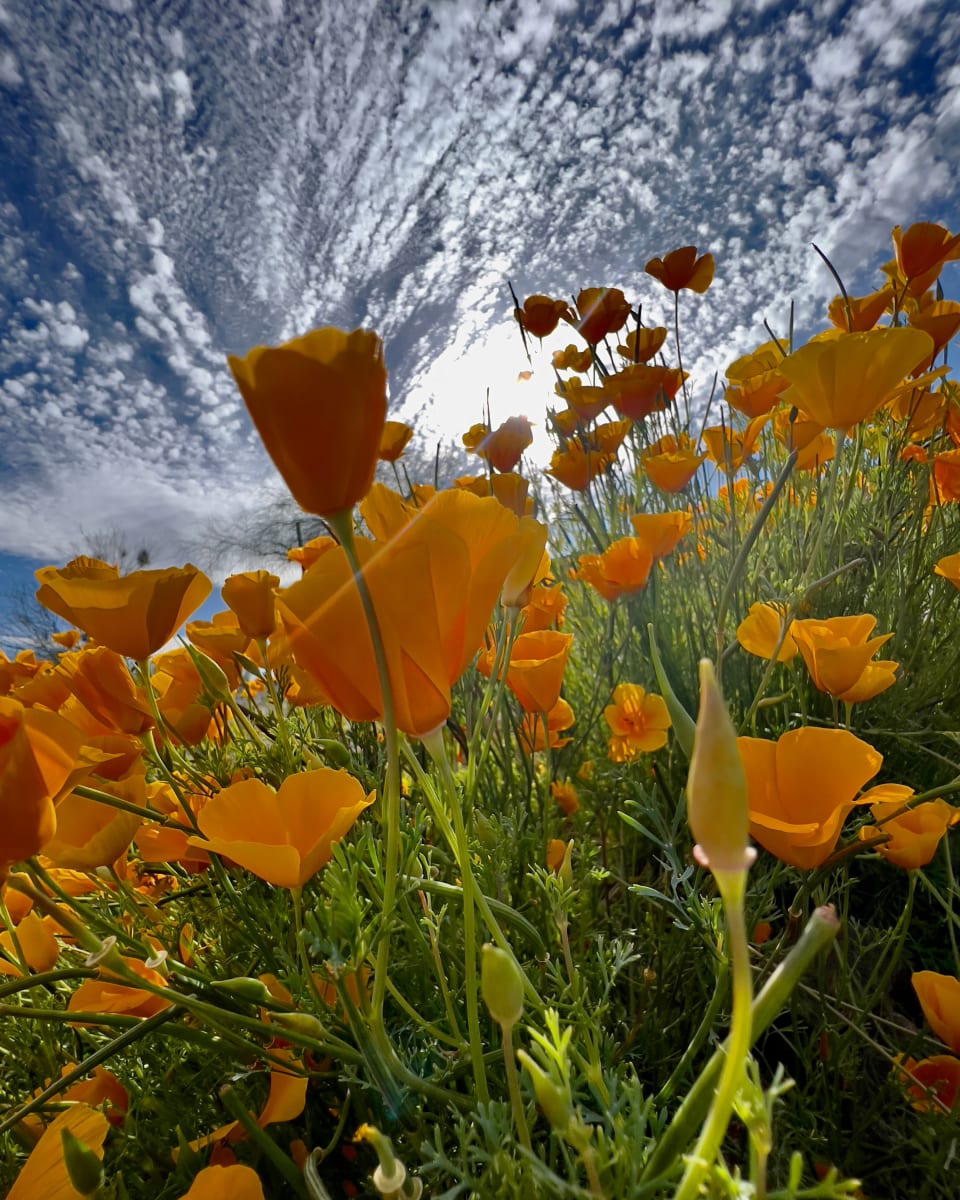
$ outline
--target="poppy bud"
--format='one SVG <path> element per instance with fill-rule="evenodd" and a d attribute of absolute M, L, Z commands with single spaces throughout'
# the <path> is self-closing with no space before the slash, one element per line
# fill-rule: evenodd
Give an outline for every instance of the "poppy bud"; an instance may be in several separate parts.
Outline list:
<path fill-rule="evenodd" d="M 490 1014 L 501 1028 L 506 1029 L 516 1024 L 523 1014 L 523 979 L 516 962 L 511 954 L 498 947 L 488 943 L 483 945 L 481 959 L 481 994 Z"/>
<path fill-rule="evenodd" d="M 60 1132 L 65 1167 L 72 1187 L 82 1196 L 94 1196 L 103 1185 L 104 1179 L 102 1164 L 97 1154 L 74 1134 L 69 1128 L 63 1127 Z"/>

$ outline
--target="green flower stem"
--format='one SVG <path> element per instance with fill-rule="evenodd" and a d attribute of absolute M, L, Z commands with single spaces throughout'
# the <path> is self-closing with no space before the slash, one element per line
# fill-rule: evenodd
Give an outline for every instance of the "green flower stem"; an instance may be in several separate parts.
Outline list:
<path fill-rule="evenodd" d="M 139 806 L 97 789 L 86 785 L 76 785 L 72 791 L 83 797 L 120 811 L 139 816 L 145 820 L 164 827 L 185 831 L 184 825 L 180 822 L 164 816 L 156 810 Z"/>
<path fill-rule="evenodd" d="M 260 652 L 263 662 L 263 668 L 262 677 L 264 678 L 269 697 L 276 716 L 277 739 L 281 746 L 287 762 L 292 771 L 294 764 L 294 757 L 281 700 L 274 675 L 268 664 L 268 654 L 266 638 L 261 637 L 256 639 L 256 644 Z"/>
<path fill-rule="evenodd" d="M 22 978 L 12 980 L 4 984 L 0 984 L 0 999 L 7 996 L 30 990 L 35 987 L 47 987 L 53 983 L 70 980 L 95 977 L 98 973 L 95 968 L 76 967 L 67 969 L 52 970 L 35 974 L 27 974 Z"/>
<path fill-rule="evenodd" d="M 370 634 L 376 665 L 383 709 L 383 727 L 387 758 L 383 795 L 383 818 L 385 830 L 384 887 L 381 915 L 382 919 L 382 934 L 378 949 L 374 976 L 371 1020 L 384 1034 L 383 1013 L 390 948 L 390 927 L 396 896 L 396 887 L 399 874 L 401 801 L 399 743 L 393 693 L 383 636 L 371 594 L 357 557 L 352 522 L 352 511 L 345 511 L 326 518 L 338 539 L 353 573 Z"/>
<path fill-rule="evenodd" d="M 507 616 L 498 634 L 495 650 L 495 662 L 484 690 L 480 706 L 468 744 L 467 779 L 464 801 L 468 811 L 472 811 L 479 779 L 490 752 L 505 691 L 505 667 L 509 660 L 515 638 L 521 629 L 516 616 L 518 610 L 506 609 Z"/>
<path fill-rule="evenodd" d="M 817 509 L 818 527 L 815 542 L 801 580 L 800 590 L 805 590 L 816 569 L 818 560 L 823 547 L 827 526 L 831 523 L 835 507 L 840 471 L 840 465 L 845 434 L 845 430 L 839 429 L 835 431 L 835 452 L 831 467 L 826 500 L 822 513 Z"/>
<path fill-rule="evenodd" d="M 483 1056 L 483 1044 L 479 1022 L 477 954 L 478 950 L 476 935 L 476 896 L 478 889 L 473 875 L 468 842 L 456 784 L 446 753 L 441 730 L 437 730 L 421 739 L 437 768 L 445 791 L 455 835 L 457 860 L 462 879 L 464 903 L 463 909 L 466 1005 L 469 1044 L 478 1101 L 484 1105 L 490 1101 Z"/>
<path fill-rule="evenodd" d="M 712 1028 L 726 996 L 726 987 L 729 976 L 729 963 L 721 958 L 718 969 L 715 990 L 704 1016 L 689 1045 L 666 1083 L 660 1088 L 655 1101 L 655 1107 L 659 1107 L 670 1099 L 700 1050 Z"/>
<path fill-rule="evenodd" d="M 520 913 L 505 903 L 479 893 L 478 905 L 492 937 L 500 948 L 509 950 L 509 946 L 494 915 L 498 913 L 505 923 L 510 925 L 531 942 L 534 952 L 542 959 L 549 951 L 539 931 Z M 437 880 L 423 879 L 414 879 L 410 877 L 409 882 L 423 892 L 452 897 L 462 897 L 462 889 L 456 885 Z"/>
<path fill-rule="evenodd" d="M 675 1196 L 675 1200 L 693 1200 L 699 1193 L 701 1183 L 714 1161 L 729 1123 L 737 1093 L 743 1079 L 746 1061 L 751 1045 L 751 1016 L 752 984 L 749 951 L 743 905 L 747 871 L 717 871 L 714 875 L 723 900 L 732 964 L 732 1013 L 730 1030 L 725 1046 L 725 1057 L 721 1074 L 709 1113 Z"/>
<path fill-rule="evenodd" d="M 306 1200 L 308 1195 L 302 1174 L 291 1158 L 286 1155 L 272 1138 L 264 1131 L 232 1085 L 228 1084 L 219 1091 L 220 1098 L 231 1117 L 239 1123 L 251 1141 L 282 1177 L 291 1194 Z"/>
<path fill-rule="evenodd" d="M 513 1024 L 502 1025 L 502 1041 L 505 1072 L 512 1113 L 519 1141 L 528 1152 L 532 1150 L 530 1135 L 521 1093 L 515 1059 L 513 1039 Z"/>
<path fill-rule="evenodd" d="M 815 910 L 798 940 L 755 998 L 751 1010 L 750 1044 L 755 1043 L 781 1010 L 804 973 L 817 956 L 837 935 L 839 927 L 835 912 L 830 905 Z M 642 1182 L 648 1182 L 670 1172 L 678 1162 L 694 1131 L 702 1122 L 710 1107 L 718 1081 L 727 1058 L 728 1039 L 713 1054 L 690 1089 L 647 1162 L 642 1175 Z"/>
<path fill-rule="evenodd" d="M 63 1076 L 53 1081 L 38 1094 L 0 1121 L 0 1134 L 18 1124 L 25 1117 L 38 1110 L 49 1100 L 76 1082 L 80 1081 L 93 1069 L 129 1045 L 143 1038 L 178 1015 L 179 1011 L 175 1006 L 146 1019 L 122 1018 L 125 1022 L 133 1019 L 135 1025 L 90 1055 Z M 0 1016 L 25 1015 L 25 1010 L 20 1010 L 13 1006 L 0 1006 Z M 53 1014 L 76 1022 L 82 1014 L 60 1012 Z M 41 1010 L 32 1010 L 31 1015 L 39 1015 Z M 119 1024 L 121 1019 L 116 1013 L 117 1020 L 110 1023 Z M 103 1014 L 92 1014 L 95 1021 Z"/>
<path fill-rule="evenodd" d="M 790 477 L 798 457 L 798 451 L 794 450 L 789 455 L 770 493 L 766 498 L 750 529 L 741 543 L 717 607 L 716 628 L 717 654 L 716 670 L 719 681 L 721 670 L 725 620 L 734 592 L 741 582 L 746 561 L 783 489 Z M 731 511 L 733 511 L 733 493 L 731 488 L 730 494 Z"/>

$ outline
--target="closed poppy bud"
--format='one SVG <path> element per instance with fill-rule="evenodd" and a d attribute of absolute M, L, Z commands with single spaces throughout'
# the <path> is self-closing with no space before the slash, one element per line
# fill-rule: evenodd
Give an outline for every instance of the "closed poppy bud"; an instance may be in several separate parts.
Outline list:
<path fill-rule="evenodd" d="M 82 1196 L 92 1196 L 98 1192 L 104 1181 L 104 1175 L 101 1161 L 97 1154 L 73 1134 L 67 1126 L 60 1131 L 65 1166 L 71 1185 Z"/>
<path fill-rule="evenodd" d="M 712 664 L 708 659 L 700 659 L 700 702 L 687 787 L 687 812 L 689 824 L 697 843 L 695 850 L 699 862 L 716 873 L 739 873 L 749 868 L 756 854 L 748 847 L 748 807 L 746 778 L 738 750 L 736 733 L 717 683 Z"/>
<path fill-rule="evenodd" d="M 75 1196 L 81 1187 L 87 1187 L 95 1173 L 92 1165 L 85 1160 L 75 1183 L 72 1172 L 77 1170 L 77 1157 L 72 1150 L 73 1143 L 77 1143 L 85 1153 L 99 1157 L 109 1126 L 107 1118 L 89 1104 L 77 1103 L 57 1115 L 40 1138 L 7 1194 L 7 1200 L 35 1200 L 39 1197 L 62 1197 Z M 73 1138 L 68 1151 L 68 1141 L 61 1136 L 65 1130 Z M 92 1195 L 95 1188 L 80 1192 L 81 1195 Z M 72 1159 L 67 1161 L 68 1152 Z"/>
<path fill-rule="evenodd" d="M 272 1021 L 283 1029 L 298 1035 L 319 1040 L 326 1036 L 326 1029 L 320 1020 L 311 1014 L 300 1012 L 280 1012 L 272 1014 Z"/>
<path fill-rule="evenodd" d="M 482 948 L 481 963 L 481 995 L 494 1020 L 503 1028 L 511 1027 L 517 1023 L 523 1014 L 523 978 L 512 954 L 487 942 Z"/>
<path fill-rule="evenodd" d="M 369 491 L 378 459 L 387 406 L 386 387 L 387 379 L 380 339 L 372 332 L 357 330 L 349 333 L 326 326 L 277 347 L 256 346 L 243 358 L 229 357 L 229 365 L 255 425 L 268 452 L 298 504 L 306 511 L 325 517 L 348 510 Z"/>
<path fill-rule="evenodd" d="M 521 1049 L 517 1053 L 517 1058 L 530 1076 L 537 1102 L 552 1128 L 557 1132 L 562 1134 L 566 1132 L 573 1117 L 573 1107 L 569 1087 L 562 1086 L 549 1076 L 531 1056 Z"/>
<path fill-rule="evenodd" d="M 241 631 L 250 639 L 261 639 L 271 637 L 276 627 L 276 598 L 274 589 L 280 586 L 279 576 L 261 570 L 233 575 L 225 580 L 221 590 L 223 600 L 236 616 Z"/>

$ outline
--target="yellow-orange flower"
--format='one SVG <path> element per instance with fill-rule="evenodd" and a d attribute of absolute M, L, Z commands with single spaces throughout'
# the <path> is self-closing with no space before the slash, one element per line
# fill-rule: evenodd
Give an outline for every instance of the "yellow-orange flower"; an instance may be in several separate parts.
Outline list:
<path fill-rule="evenodd" d="M 521 327 L 528 333 L 539 338 L 546 337 L 555 330 L 561 317 L 572 319 L 573 315 L 567 303 L 562 300 L 555 300 L 540 293 L 525 298 L 522 308 L 515 308 L 514 315 Z"/>
<path fill-rule="evenodd" d="M 656 411 L 663 411 L 674 399 L 688 373 L 664 366 L 653 366 L 643 363 L 635 363 L 625 367 L 615 374 L 606 376 L 603 381 L 603 388 L 619 414 L 633 420 L 641 420 Z"/>
<path fill-rule="evenodd" d="M 701 294 L 708 289 L 714 276 L 715 264 L 712 254 L 706 253 L 698 258 L 696 246 L 684 246 L 667 254 L 661 258 L 654 258 L 648 261 L 645 267 L 645 272 L 657 279 L 669 290 L 676 292 L 685 288 Z"/>
<path fill-rule="evenodd" d="M 580 555 L 579 561 L 580 566 L 575 578 L 589 584 L 606 600 L 612 602 L 642 589 L 646 585 L 653 562 L 653 556 L 649 542 L 644 537 L 625 537 L 614 541 L 601 555 Z"/>
<path fill-rule="evenodd" d="M 27 709 L 16 700 L 0 697 L 0 868 L 35 854 L 52 838 L 56 830 L 55 804 L 78 783 L 93 772 L 106 756 L 85 747 L 83 735 L 60 715 L 40 709 Z"/>
<path fill-rule="evenodd" d="M 788 382 L 779 369 L 784 357 L 783 352 L 776 341 L 768 341 L 749 354 L 738 358 L 727 368 L 726 375 L 730 383 L 725 392 L 725 398 L 730 406 L 752 418 L 768 413 L 777 403 Z"/>
<path fill-rule="evenodd" d="M 647 362 L 655 356 L 663 344 L 667 336 L 667 329 L 663 327 L 641 328 L 631 331 L 627 334 L 623 344 L 618 345 L 617 349 L 619 354 L 631 362 Z"/>
<path fill-rule="evenodd" d="M 562 450 L 557 450 L 552 454 L 550 468 L 543 473 L 551 476 L 572 490 L 582 491 L 587 489 L 593 480 L 608 470 L 614 460 L 613 456 L 594 449 L 587 449 L 579 438 L 572 438 Z"/>
<path fill-rule="evenodd" d="M 960 553 L 956 553 L 942 558 L 935 564 L 934 573 L 946 579 L 960 590 Z"/>
<path fill-rule="evenodd" d="M 572 738 L 558 736 L 564 731 L 570 728 L 575 722 L 573 709 L 566 700 L 561 697 L 547 714 L 547 730 L 545 734 L 542 714 L 537 712 L 529 713 L 524 716 L 519 729 L 520 742 L 525 752 L 530 753 L 544 750 L 549 742 L 550 749 L 561 748 L 571 742 Z"/>
<path fill-rule="evenodd" d="M 897 267 L 905 280 L 910 281 L 910 293 L 915 296 L 922 295 L 933 283 L 945 262 L 960 257 L 960 234 L 953 235 L 942 225 L 926 222 L 917 222 L 908 227 L 905 233 L 898 224 L 892 231 Z"/>
<path fill-rule="evenodd" d="M 576 300 L 579 319 L 571 321 L 589 344 L 594 345 L 602 341 L 604 337 L 621 329 L 630 314 L 630 308 L 622 291 L 615 288 L 588 288 L 580 291 Z"/>
<path fill-rule="evenodd" d="M 899 1060 L 900 1078 L 913 1098 L 913 1106 L 917 1111 L 926 1112 L 933 1107 L 926 1093 L 931 1092 L 946 1109 L 952 1111 L 960 1098 L 960 1059 L 949 1055 L 937 1055 L 917 1061 L 910 1057 Z"/>
<path fill-rule="evenodd" d="M 414 432 L 411 426 L 403 422 L 389 420 L 384 423 L 380 441 L 379 458 L 384 461 L 395 462 L 401 457 Z"/>
<path fill-rule="evenodd" d="M 228 362 L 251 417 L 270 456 L 298 504 L 306 511 L 325 517 L 349 509 L 368 491 L 374 476 L 387 409 L 387 378 L 380 339 L 373 332 L 358 330 L 349 333 L 326 326 L 276 347 L 257 346 L 241 358 L 230 356 Z"/>
<path fill-rule="evenodd" d="M 828 307 L 828 315 L 832 324 L 844 332 L 865 332 L 874 328 L 881 315 L 892 306 L 894 298 L 894 289 L 888 284 L 879 290 L 862 297 L 848 296 L 846 302 L 840 294 L 832 299 Z"/>
<path fill-rule="evenodd" d="M 747 617 L 740 623 L 736 631 L 736 636 L 739 643 L 747 652 L 758 657 L 769 660 L 779 639 L 783 619 L 782 612 L 783 606 L 761 603 L 755 603 L 750 606 Z M 777 655 L 777 662 L 789 662 L 794 658 L 798 650 L 797 644 L 788 628 Z"/>
<path fill-rule="evenodd" d="M 61 714 L 88 732 L 97 733 L 107 730 L 139 735 L 153 727 L 154 723 L 148 702 L 141 688 L 136 685 L 122 656 L 103 646 L 61 654 L 55 673 L 68 687 L 85 714 L 93 718 L 92 722 L 77 718 L 78 714 L 61 706 Z"/>
<path fill-rule="evenodd" d="M 930 481 L 930 502 L 942 504 L 960 502 L 960 449 L 938 453 L 933 456 L 933 468 Z"/>
<path fill-rule="evenodd" d="M 614 688 L 612 704 L 605 707 L 604 717 L 611 731 L 608 746 L 608 756 L 614 763 L 631 762 L 641 754 L 654 751 L 665 745 L 671 722 L 663 697 L 653 694 L 649 694 L 640 685 L 625 683 Z"/>
<path fill-rule="evenodd" d="M 221 590 L 223 601 L 234 614 L 240 629 L 248 639 L 262 639 L 270 637 L 276 628 L 276 590 L 279 586 L 279 577 L 267 571 L 260 570 L 232 575 L 225 580 Z"/>
<path fill-rule="evenodd" d="M 187 1193 L 182 1196 L 180 1200 L 264 1200 L 264 1193 L 258 1176 L 251 1167 L 236 1162 L 226 1165 L 215 1164 L 201 1169 L 195 1177 Z"/>
<path fill-rule="evenodd" d="M 583 385 L 577 377 L 566 380 L 560 381 L 555 385 L 555 393 L 566 401 L 569 410 L 575 414 L 578 424 L 592 421 L 610 405 L 610 396 L 600 387 Z"/>
<path fill-rule="evenodd" d="M 345 771 L 321 768 L 286 777 L 276 792 L 258 779 L 246 779 L 222 789 L 205 804 L 198 814 L 198 823 L 205 839 L 191 838 L 189 844 L 227 857 L 271 884 L 292 889 L 302 886 L 330 860 L 333 845 L 350 830 L 360 813 L 374 801 L 375 793 L 365 794 L 359 782 Z"/>
<path fill-rule="evenodd" d="M 489 433 L 476 447 L 476 452 L 488 462 L 496 471 L 511 472 L 518 463 L 526 447 L 530 445 L 533 439 L 531 424 L 526 417 L 509 417 L 495 430 Z"/>
<path fill-rule="evenodd" d="M 667 435 L 641 453 L 641 465 L 651 483 L 660 490 L 673 494 L 680 492 L 688 485 L 707 456 L 694 452 L 690 438 L 681 434 L 679 441 L 671 435 Z"/>
<path fill-rule="evenodd" d="M 690 530 L 692 523 L 691 512 L 680 510 L 662 513 L 644 513 L 636 514 L 630 518 L 637 537 L 646 542 L 654 559 L 664 558 L 674 550 L 683 536 Z"/>
<path fill-rule="evenodd" d="M 921 330 L 897 327 L 847 334 L 810 341 L 785 359 L 779 369 L 792 385 L 782 394 L 785 401 L 796 406 L 825 428 L 846 429 L 863 421 L 887 401 L 906 376 L 932 354 L 933 340 Z"/>
<path fill-rule="evenodd" d="M 506 683 L 526 713 L 550 713 L 557 704 L 573 635 L 550 630 L 541 630 L 530 633 L 521 633 L 514 640 L 507 669 Z"/>
<path fill-rule="evenodd" d="M 577 792 L 574 786 L 568 781 L 556 781 L 550 784 L 551 795 L 565 815 L 570 816 L 577 812 L 580 806 Z"/>
<path fill-rule="evenodd" d="M 450 689 L 476 654 L 504 582 L 522 546 L 517 517 L 493 498 L 481 499 L 461 490 L 439 492 L 385 545 L 358 538 L 357 551 L 385 643 L 398 727 L 417 737 L 441 725 L 450 712 Z M 280 593 L 279 612 L 294 660 L 321 684 L 332 704 L 351 720 L 382 720 L 383 707 L 373 650 L 356 582 L 343 550 L 338 548 L 322 556 L 299 582 Z"/>
<path fill-rule="evenodd" d="M 563 615 L 568 603 L 561 584 L 548 585 L 544 583 L 536 586 L 531 590 L 528 602 L 523 609 L 523 632 L 532 632 L 555 625 L 559 629 L 563 623 Z"/>
<path fill-rule="evenodd" d="M 590 348 L 581 349 L 570 343 L 563 350 L 555 351 L 552 357 L 552 365 L 557 370 L 569 369 L 581 373 L 588 372 L 593 362 L 593 355 Z"/>
<path fill-rule="evenodd" d="M 34 572 L 41 587 L 36 594 L 38 602 L 75 626 L 102 645 L 126 657 L 143 660 L 162 648 L 191 613 L 204 601 L 211 589 L 210 581 L 194 566 L 156 570 L 141 570 L 122 577 L 117 567 L 95 559 L 80 557 L 70 561 L 65 568 L 45 567 Z"/>
<path fill-rule="evenodd" d="M 821 620 L 794 620 L 791 633 L 797 644 L 814 684 L 818 690 L 853 702 L 854 697 L 846 695 L 859 683 L 874 655 L 892 637 L 893 633 L 870 639 L 877 619 L 867 613 L 854 616 L 838 617 Z"/>
<path fill-rule="evenodd" d="M 739 737 L 738 747 L 747 777 L 751 837 L 782 861 L 807 871 L 820 865 L 833 853 L 844 820 L 855 804 L 858 790 L 881 769 L 882 755 L 846 730 L 805 727 L 784 733 L 776 742 L 758 738 Z"/>
<path fill-rule="evenodd" d="M 942 1042 L 955 1052 L 960 1052 L 960 979 L 931 971 L 923 971 L 912 974 L 911 981 L 927 1022 Z"/>
<path fill-rule="evenodd" d="M 145 989 L 120 980 L 104 965 L 99 978 L 85 979 L 72 994 L 67 1006 L 68 1011 L 74 1013 L 116 1013 L 143 1018 L 152 1016 L 170 1006 L 172 1001 Z M 167 983 L 163 975 L 136 959 L 123 957 L 122 961 L 126 968 L 154 987 L 163 987 Z"/>
<path fill-rule="evenodd" d="M 745 459 L 749 458 L 755 450 L 757 441 L 762 430 L 768 419 L 768 415 L 764 414 L 751 419 L 743 431 L 739 431 L 728 425 L 721 425 L 704 428 L 702 432 L 702 438 L 707 447 L 707 456 L 720 467 L 731 472 L 739 470 Z"/>
<path fill-rule="evenodd" d="M 890 840 L 876 846 L 877 852 L 893 864 L 907 870 L 914 870 L 931 862 L 947 829 L 960 821 L 960 810 L 952 807 L 940 798 L 922 803 L 896 817 L 886 818 L 892 804 L 877 803 L 871 806 L 871 813 L 878 827 L 862 826 L 857 835 L 864 841 L 870 841 L 878 832 L 887 835 Z"/>

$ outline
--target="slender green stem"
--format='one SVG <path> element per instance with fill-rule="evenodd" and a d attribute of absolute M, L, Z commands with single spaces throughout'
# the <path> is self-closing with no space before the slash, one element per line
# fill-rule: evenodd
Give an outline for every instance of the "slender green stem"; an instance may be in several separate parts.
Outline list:
<path fill-rule="evenodd" d="M 513 1024 L 502 1026 L 503 1053 L 506 1078 L 512 1113 L 519 1140 L 522 1146 L 529 1151 L 532 1150 L 530 1136 L 520 1089 L 514 1053 L 513 1036 Z"/>

